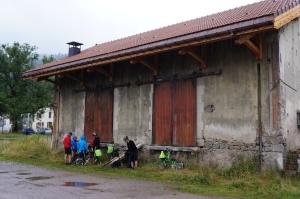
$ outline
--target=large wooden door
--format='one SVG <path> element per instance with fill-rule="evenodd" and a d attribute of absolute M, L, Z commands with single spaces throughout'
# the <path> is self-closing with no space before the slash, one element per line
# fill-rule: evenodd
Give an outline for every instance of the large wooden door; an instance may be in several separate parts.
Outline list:
<path fill-rule="evenodd" d="M 85 120 L 84 131 L 86 137 L 88 141 L 92 140 L 92 133 L 96 132 L 99 137 L 101 142 L 113 142 L 113 89 L 101 89 L 100 90 L 86 91 L 85 116 Z"/>
<path fill-rule="evenodd" d="M 100 139 L 101 142 L 112 142 L 113 140 L 113 89 L 105 89 L 98 91 L 96 108 L 95 111 L 95 122 L 95 131 L 98 135 Z"/>
<path fill-rule="evenodd" d="M 156 84 L 154 90 L 154 98 L 153 131 L 153 144 L 164 145 L 187 146 L 195 146 L 196 142 L 196 88 L 193 80 L 180 80 L 172 82 L 165 82 Z"/>
<path fill-rule="evenodd" d="M 84 128 L 84 132 L 85 136 L 88 141 L 92 139 L 92 133 L 95 132 L 95 109 L 96 99 L 95 92 L 91 90 L 87 90 L 86 92 L 85 105 L 85 117 Z"/>
<path fill-rule="evenodd" d="M 153 119 L 154 127 L 153 140 L 155 144 L 164 145 L 171 145 L 172 143 L 172 91 L 172 87 L 171 82 L 163 82 L 165 83 L 160 83 L 155 85 L 154 100 L 154 115 Z"/>
<path fill-rule="evenodd" d="M 174 101 L 173 124 L 174 122 L 173 131 L 173 145 L 178 146 L 195 146 L 196 142 L 196 89 L 193 80 L 183 80 L 181 81 L 177 81 L 174 93 Z"/>

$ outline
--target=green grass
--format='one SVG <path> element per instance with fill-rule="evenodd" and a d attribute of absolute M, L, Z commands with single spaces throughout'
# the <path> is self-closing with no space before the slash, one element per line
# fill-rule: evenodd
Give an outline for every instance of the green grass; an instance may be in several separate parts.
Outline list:
<path fill-rule="evenodd" d="M 66 166 L 63 161 L 63 151 L 50 151 L 49 137 L 36 135 L 26 136 L 18 134 L 9 134 L 5 135 L 0 135 L 0 160 L 14 161 L 53 169 L 62 169 L 68 171 L 99 175 L 115 176 L 127 178 L 134 178 L 158 181 L 169 184 L 180 191 L 209 196 L 220 196 L 236 198 L 256 199 L 260 198 L 267 199 L 300 199 L 300 179 L 296 177 L 286 177 L 275 171 L 260 173 L 258 170 L 254 160 L 249 160 L 242 158 L 238 158 L 231 168 L 221 170 L 215 168 L 194 166 L 178 171 L 170 169 L 166 170 L 159 170 L 156 163 L 146 164 L 135 170 L 131 170 L 124 168 L 104 168 L 92 165 L 88 166 Z"/>

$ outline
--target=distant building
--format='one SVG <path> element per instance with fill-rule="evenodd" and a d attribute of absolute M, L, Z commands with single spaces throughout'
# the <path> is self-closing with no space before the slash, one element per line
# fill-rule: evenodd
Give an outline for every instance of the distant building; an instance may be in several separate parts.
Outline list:
<path fill-rule="evenodd" d="M 0 117 L 0 131 L 1 133 L 6 132 L 11 132 L 12 126 L 10 120 L 8 118 Z"/>
<path fill-rule="evenodd" d="M 53 118 L 54 114 L 52 109 L 50 108 L 45 108 L 41 113 L 40 111 L 33 116 L 35 117 L 30 116 L 30 114 L 25 114 L 23 117 L 23 128 L 31 128 L 36 131 L 41 128 L 51 128 L 52 130 L 53 124 Z"/>

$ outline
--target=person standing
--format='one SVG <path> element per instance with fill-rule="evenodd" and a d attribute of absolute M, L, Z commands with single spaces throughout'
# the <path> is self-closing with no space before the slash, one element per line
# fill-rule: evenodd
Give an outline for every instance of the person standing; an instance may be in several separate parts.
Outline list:
<path fill-rule="evenodd" d="M 86 153 L 88 148 L 87 145 L 86 140 L 84 134 L 82 134 L 79 141 L 78 142 L 77 148 L 79 157 L 83 159 L 84 163 L 85 161 L 85 153 Z"/>
<path fill-rule="evenodd" d="M 136 146 L 134 142 L 135 141 L 130 140 L 126 135 L 123 140 L 125 141 L 127 145 L 128 161 L 128 167 L 132 168 L 134 168 L 132 169 L 137 168 L 138 164 L 138 151 Z"/>
<path fill-rule="evenodd" d="M 92 143 L 93 151 L 95 152 L 96 149 L 100 149 L 100 140 L 99 136 L 95 133 L 93 133 L 93 138 Z"/>
<path fill-rule="evenodd" d="M 65 151 L 65 157 L 64 155 L 65 164 L 70 164 L 71 162 L 71 140 L 72 134 L 70 131 L 64 138 L 63 143 Z"/>
<path fill-rule="evenodd" d="M 72 156 L 72 162 L 74 162 L 76 158 L 77 154 L 77 137 L 75 136 L 73 136 L 71 144 Z"/>

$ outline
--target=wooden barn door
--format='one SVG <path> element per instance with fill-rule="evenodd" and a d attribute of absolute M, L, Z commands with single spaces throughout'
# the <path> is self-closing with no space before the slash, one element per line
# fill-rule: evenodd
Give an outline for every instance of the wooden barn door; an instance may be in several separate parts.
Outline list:
<path fill-rule="evenodd" d="M 195 146 L 196 142 L 196 88 L 194 80 L 183 80 L 181 81 L 177 81 L 174 93 L 174 101 L 173 124 L 174 122 L 173 129 L 173 145 L 178 146 Z"/>
<path fill-rule="evenodd" d="M 97 92 L 97 102 L 95 108 L 95 130 L 99 137 L 101 142 L 112 142 L 113 140 L 113 89 L 108 88 L 110 89 L 102 89 Z"/>
<path fill-rule="evenodd" d="M 154 112 L 153 123 L 154 129 L 153 138 L 154 144 L 163 145 L 171 145 L 172 143 L 172 110 L 172 86 L 171 82 L 162 82 L 164 83 L 155 84 L 154 101 Z"/>
<path fill-rule="evenodd" d="M 153 129 L 153 144 L 164 145 L 187 146 L 195 146 L 196 142 L 196 87 L 193 80 L 180 80 L 172 82 L 165 82 L 156 84 L 154 90 L 154 100 Z"/>
<path fill-rule="evenodd" d="M 112 142 L 113 140 L 113 89 L 103 89 L 95 91 L 86 91 L 85 117 L 85 121 L 84 132 L 86 137 L 88 141 L 92 140 L 92 133 L 96 132 L 99 137 L 101 142 Z"/>
<path fill-rule="evenodd" d="M 92 133 L 95 132 L 95 109 L 96 99 L 95 92 L 91 90 L 87 90 L 86 92 L 85 107 L 85 115 L 84 130 L 84 134 L 88 142 L 89 141 L 92 139 Z"/>

